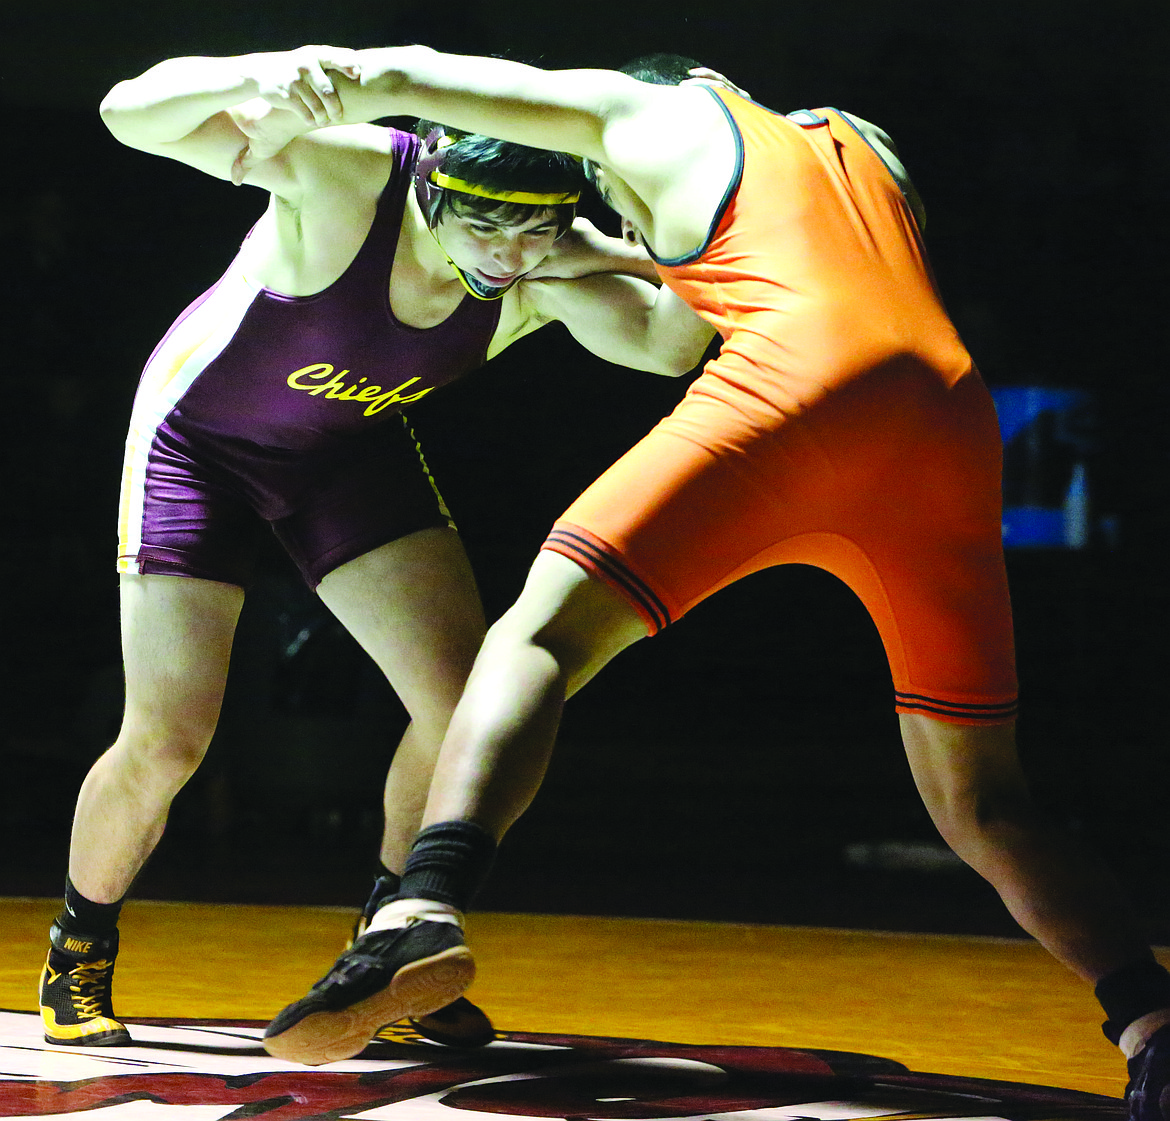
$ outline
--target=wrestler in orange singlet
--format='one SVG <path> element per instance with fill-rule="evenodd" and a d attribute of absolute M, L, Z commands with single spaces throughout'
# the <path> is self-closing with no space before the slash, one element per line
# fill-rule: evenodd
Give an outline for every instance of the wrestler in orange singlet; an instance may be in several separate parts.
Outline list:
<path fill-rule="evenodd" d="M 497 841 L 535 795 L 551 752 L 562 704 L 618 652 L 739 576 L 771 564 L 803 560 L 835 572 L 856 590 L 876 620 L 891 661 L 904 746 L 918 789 L 944 839 L 994 886 L 1017 921 L 1068 967 L 1096 986 L 1110 1036 L 1130 1060 L 1130 1121 L 1170 1121 L 1170 981 L 1107 868 L 1043 816 L 1032 800 L 1015 749 L 1013 656 L 999 524 L 999 445 L 992 403 L 939 303 L 923 253 L 912 188 L 888 137 L 874 126 L 832 110 L 783 118 L 724 88 L 689 85 L 677 59 L 626 75 L 590 70 L 551 72 L 493 59 L 458 58 L 415 47 L 362 52 L 360 83 L 342 86 L 346 114 L 415 113 L 509 140 L 581 154 L 627 233 L 650 249 L 668 286 L 720 330 L 724 346 L 676 410 L 571 507 L 534 563 L 520 600 L 491 628 L 447 731 L 420 832 L 408 858 L 399 896 L 376 913 L 366 934 L 308 994 L 281 1012 L 266 1031 L 266 1047 L 279 1056 L 318 1063 L 357 1053 L 380 1022 L 453 999 L 475 972 L 457 922 L 488 869 Z"/>
<path fill-rule="evenodd" d="M 1000 533 L 1000 439 L 989 395 L 939 301 L 909 203 L 886 165 L 853 123 L 834 109 L 781 116 L 725 91 L 709 90 L 726 111 L 742 153 L 711 239 L 694 254 L 658 262 L 663 280 L 718 329 L 725 343 L 677 409 L 585 492 L 560 520 L 545 546 L 571 558 L 628 598 L 653 632 L 720 588 L 763 567 L 789 562 L 813 564 L 837 575 L 858 594 L 878 626 L 889 658 L 900 712 L 925 712 L 953 722 L 1005 722 L 1014 718 L 1016 697 L 1011 620 Z"/>

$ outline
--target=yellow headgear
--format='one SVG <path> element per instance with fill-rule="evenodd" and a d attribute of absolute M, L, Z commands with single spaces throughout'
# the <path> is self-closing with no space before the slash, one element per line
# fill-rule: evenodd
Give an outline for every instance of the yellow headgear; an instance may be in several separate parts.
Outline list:
<path fill-rule="evenodd" d="M 495 190 L 457 178 L 436 170 L 429 176 L 431 182 L 440 187 L 463 193 L 491 199 L 503 202 L 541 206 L 556 206 L 577 203 L 580 198 L 580 192 L 564 193 L 543 193 L 519 191 Z"/>

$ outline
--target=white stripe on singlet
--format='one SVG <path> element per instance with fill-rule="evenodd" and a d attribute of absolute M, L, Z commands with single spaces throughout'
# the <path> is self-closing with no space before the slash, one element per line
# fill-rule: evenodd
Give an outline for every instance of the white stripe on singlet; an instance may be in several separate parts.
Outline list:
<path fill-rule="evenodd" d="M 215 360 L 233 339 L 242 320 L 260 290 L 245 279 L 239 271 L 231 269 L 201 303 L 175 322 L 156 348 L 147 363 L 135 397 L 125 449 L 119 509 L 119 543 L 117 569 L 121 574 L 139 572 L 138 554 L 141 549 L 147 466 L 156 431 L 202 372 Z"/>

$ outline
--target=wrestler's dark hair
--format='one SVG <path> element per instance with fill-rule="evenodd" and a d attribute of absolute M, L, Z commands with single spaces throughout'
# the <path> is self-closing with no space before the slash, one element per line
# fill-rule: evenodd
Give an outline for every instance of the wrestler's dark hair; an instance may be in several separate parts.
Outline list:
<path fill-rule="evenodd" d="M 621 72 L 640 81 L 662 85 L 677 85 L 690 77 L 689 71 L 702 65 L 698 61 L 679 55 L 668 53 L 655 53 L 637 58 L 620 67 Z"/>
<path fill-rule="evenodd" d="M 443 149 L 442 169 L 445 174 L 493 190 L 556 194 L 578 194 L 583 188 L 585 180 L 580 161 L 564 153 L 534 148 L 477 134 L 470 134 L 420 119 L 415 128 L 415 134 L 424 140 L 437 128 L 455 141 Z M 437 223 L 446 212 L 479 215 L 507 225 L 518 225 L 530 220 L 547 208 L 541 205 L 508 202 L 444 189 L 432 220 Z M 575 204 L 563 204 L 552 207 L 562 228 L 567 228 L 575 214 Z"/>

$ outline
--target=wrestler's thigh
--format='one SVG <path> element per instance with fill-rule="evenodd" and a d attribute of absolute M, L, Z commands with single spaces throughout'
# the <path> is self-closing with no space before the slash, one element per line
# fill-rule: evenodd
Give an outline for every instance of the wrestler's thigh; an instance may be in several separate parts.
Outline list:
<path fill-rule="evenodd" d="M 647 635 L 646 625 L 628 600 L 575 561 L 551 551 L 542 551 L 535 559 L 520 597 L 492 628 L 487 651 L 502 643 L 539 646 L 551 652 L 567 682 L 566 695 L 574 694 L 621 651 Z"/>
<path fill-rule="evenodd" d="M 774 562 L 766 557 L 774 546 L 817 525 L 818 487 L 823 474 L 803 469 L 802 462 L 809 454 L 801 433 L 793 431 L 790 439 L 761 441 L 748 451 L 706 446 L 658 427 L 602 475 L 560 518 L 547 546 L 579 562 L 639 606 L 652 631 L 667 623 L 732 579 Z"/>
<path fill-rule="evenodd" d="M 903 525 L 903 532 L 868 540 L 865 566 L 851 570 L 852 582 L 876 621 L 889 657 L 899 711 L 971 722 L 1000 722 L 1014 718 L 1017 689 L 1011 609 L 1003 556 L 994 529 L 981 536 L 967 536 L 947 528 Z"/>
<path fill-rule="evenodd" d="M 176 732 L 188 724 L 193 735 L 216 719 L 224 690 L 234 632 L 245 594 L 237 585 L 172 575 L 123 575 L 120 579 L 121 625 L 126 687 L 126 719 L 129 724 L 140 722 L 155 729 L 166 728 Z"/>
<path fill-rule="evenodd" d="M 339 566 L 324 577 L 317 589 L 322 600 L 382 669 L 409 710 L 457 698 L 485 634 L 484 615 L 471 567 L 457 533 L 446 527 L 430 527 L 391 541 Z"/>
<path fill-rule="evenodd" d="M 960 721 L 1010 721 L 1015 713 L 1016 685 L 1011 609 L 1001 535 L 1000 443 L 994 409 L 979 377 L 972 374 L 939 399 L 927 423 L 909 424 L 900 452 L 873 478 L 870 500 L 859 503 L 842 531 L 865 552 L 866 564 L 851 583 L 869 607 L 887 645 L 900 711 Z"/>

